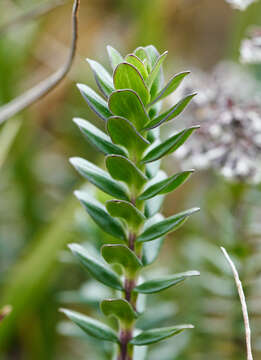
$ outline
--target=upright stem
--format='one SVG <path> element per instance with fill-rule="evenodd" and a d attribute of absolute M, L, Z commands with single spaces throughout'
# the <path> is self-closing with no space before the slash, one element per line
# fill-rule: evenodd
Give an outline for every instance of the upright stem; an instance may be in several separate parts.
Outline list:
<path fill-rule="evenodd" d="M 129 344 L 130 341 L 133 337 L 133 333 L 134 323 L 127 327 L 120 325 L 120 343 L 119 352 L 117 360 L 133 360 L 133 345 Z M 133 275 L 125 274 L 124 285 L 124 295 L 125 299 L 130 303 L 135 311 L 137 307 L 137 294 L 133 292 L 139 277 L 139 272 Z M 128 245 L 129 249 L 133 251 L 141 259 L 142 252 L 142 248 L 136 245 L 136 240 L 138 233 L 138 229 L 134 230 L 133 229 L 129 230 Z M 136 189 L 131 189 L 131 194 L 132 204 L 137 208 L 136 200 L 136 196 L 137 192 Z M 135 160 L 136 166 L 138 161 L 136 157 Z"/>
<path fill-rule="evenodd" d="M 123 328 L 120 332 L 120 343 L 121 341 L 120 349 L 120 353 L 117 360 L 132 360 L 132 355 L 129 355 L 128 346 L 129 341 L 132 339 L 132 330 L 123 330 Z"/>

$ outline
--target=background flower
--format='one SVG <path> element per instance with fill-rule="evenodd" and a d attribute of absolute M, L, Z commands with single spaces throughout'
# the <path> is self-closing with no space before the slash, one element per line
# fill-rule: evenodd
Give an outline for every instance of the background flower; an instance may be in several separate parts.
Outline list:
<path fill-rule="evenodd" d="M 244 63 L 261 63 L 261 28 L 257 27 L 255 27 L 250 30 L 247 38 L 244 39 L 241 44 L 240 53 L 241 62 Z"/>
<path fill-rule="evenodd" d="M 244 11 L 242 10 L 246 10 L 247 7 L 256 1 L 258 0 L 225 0 L 235 8 Z"/>
<path fill-rule="evenodd" d="M 261 112 L 260 103 L 258 100 L 260 93 L 254 79 L 247 73 L 242 71 L 241 67 L 230 63 L 222 63 L 215 68 L 210 74 L 205 74 L 197 71 L 197 76 L 193 78 L 192 83 L 199 85 L 199 95 L 195 99 L 188 115 L 190 124 L 200 124 L 201 128 L 196 132 L 189 142 L 177 151 L 176 156 L 181 159 L 186 160 L 181 162 L 183 167 L 208 168 L 213 168 L 229 179 L 240 181 L 255 183 L 260 182 L 261 178 Z M 188 85 L 186 92 L 191 88 Z"/>

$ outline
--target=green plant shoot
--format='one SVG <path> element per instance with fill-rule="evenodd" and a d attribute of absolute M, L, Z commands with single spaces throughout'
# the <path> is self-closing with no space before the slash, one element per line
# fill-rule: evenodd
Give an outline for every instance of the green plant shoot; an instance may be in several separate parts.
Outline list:
<path fill-rule="evenodd" d="M 96 224 L 115 238 L 114 244 L 104 244 L 101 249 L 101 259 L 94 258 L 88 251 L 78 244 L 71 244 L 70 249 L 82 265 L 97 281 L 115 290 L 115 298 L 103 300 L 100 305 L 101 312 L 106 316 L 118 319 L 118 329 L 114 329 L 101 322 L 70 310 L 62 311 L 86 333 L 99 339 L 117 344 L 116 360 L 142 360 L 135 352 L 136 347 L 150 345 L 175 335 L 194 326 L 190 325 L 179 325 L 142 331 L 134 325 L 141 314 L 138 297 L 158 292 L 180 283 L 192 276 L 199 275 L 198 271 L 190 271 L 159 278 L 146 279 L 146 267 L 157 259 L 165 235 L 179 228 L 199 208 L 192 208 L 166 218 L 160 213 L 163 199 L 166 194 L 176 189 L 186 181 L 194 170 L 189 170 L 168 176 L 160 168 L 161 159 L 177 150 L 198 127 L 186 128 L 169 136 L 165 141 L 160 138 L 160 126 L 174 119 L 184 110 L 195 94 L 188 95 L 160 114 L 162 100 L 175 91 L 189 73 L 186 71 L 174 76 L 164 85 L 162 66 L 167 56 L 167 51 L 160 55 L 154 46 L 138 48 L 124 58 L 112 47 L 107 48 L 113 72 L 112 75 L 96 61 L 88 60 L 94 74 L 100 94 L 96 92 L 86 85 L 78 84 L 78 88 L 90 107 L 105 123 L 106 132 L 102 131 L 86 120 L 76 118 L 74 121 L 91 144 L 105 155 L 104 170 L 82 158 L 72 158 L 71 162 L 81 175 L 102 191 L 112 197 L 103 205 L 84 191 L 77 191 L 76 195 Z"/>

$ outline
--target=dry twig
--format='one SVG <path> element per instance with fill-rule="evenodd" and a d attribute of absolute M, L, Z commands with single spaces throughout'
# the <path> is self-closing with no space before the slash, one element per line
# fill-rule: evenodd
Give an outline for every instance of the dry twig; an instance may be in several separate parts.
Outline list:
<path fill-rule="evenodd" d="M 221 247 L 221 249 L 230 266 L 232 270 L 240 299 L 242 308 L 243 316 L 245 327 L 246 342 L 247 350 L 247 360 L 253 360 L 252 352 L 251 347 L 251 332 L 247 307 L 246 301 L 243 289 L 242 284 L 239 277 L 238 272 L 233 262 L 227 252 L 225 248 Z"/>
<path fill-rule="evenodd" d="M 78 35 L 78 13 L 80 4 L 80 0 L 74 0 L 72 15 L 72 39 L 70 51 L 66 63 L 52 75 L 24 93 L 0 108 L 0 124 L 7 120 L 19 112 L 23 110 L 34 103 L 40 99 L 48 93 L 62 81 L 69 71 L 72 65 L 76 52 L 77 43 Z"/>

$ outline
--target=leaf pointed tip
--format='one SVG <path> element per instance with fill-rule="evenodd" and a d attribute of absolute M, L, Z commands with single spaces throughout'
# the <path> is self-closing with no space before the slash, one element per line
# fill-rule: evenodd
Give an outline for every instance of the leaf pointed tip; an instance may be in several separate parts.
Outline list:
<path fill-rule="evenodd" d="M 200 276 L 201 275 L 199 271 L 195 270 L 190 271 L 188 272 L 189 276 Z"/>
<path fill-rule="evenodd" d="M 79 246 L 77 243 L 72 243 L 67 245 L 71 252 L 72 250 L 73 254 L 75 252 L 78 250 Z"/>
<path fill-rule="evenodd" d="M 86 85 L 81 83 L 77 83 L 76 85 L 79 90 L 82 91 L 83 91 L 84 87 L 88 85 Z"/>
<path fill-rule="evenodd" d="M 76 167 L 77 163 L 78 162 L 80 158 L 78 157 L 72 157 L 68 159 L 70 160 L 69 161 L 72 166 Z"/>
<path fill-rule="evenodd" d="M 57 310 L 61 313 L 66 314 L 68 310 L 64 308 L 60 308 Z"/>
<path fill-rule="evenodd" d="M 75 190 L 74 193 L 74 195 L 78 198 L 80 194 L 80 191 L 79 190 Z"/>
<path fill-rule="evenodd" d="M 72 120 L 75 124 L 79 126 L 82 119 L 78 117 L 74 117 Z"/>
<path fill-rule="evenodd" d="M 200 211 L 200 208 L 199 207 L 195 207 L 191 209 L 190 212 L 192 214 Z"/>
<path fill-rule="evenodd" d="M 191 329 L 193 329 L 196 327 L 194 325 L 190 324 L 186 324 L 181 326 L 184 328 Z"/>

